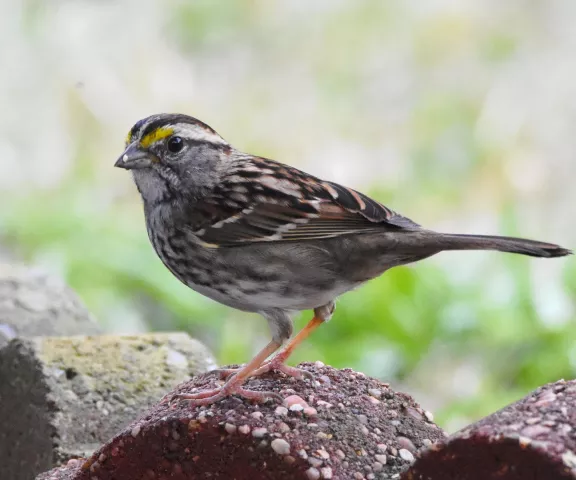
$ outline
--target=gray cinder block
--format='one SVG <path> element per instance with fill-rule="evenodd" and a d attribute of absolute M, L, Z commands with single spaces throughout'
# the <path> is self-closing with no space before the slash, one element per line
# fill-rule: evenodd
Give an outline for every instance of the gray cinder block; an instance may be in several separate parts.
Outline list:
<path fill-rule="evenodd" d="M 202 344 L 183 333 L 165 333 L 128 336 L 51 337 L 16 338 L 0 349 L 0 479 L 29 480 L 39 473 L 78 456 L 89 456 L 92 451 L 127 425 L 176 385 L 196 374 L 216 367 L 212 355 Z"/>
<path fill-rule="evenodd" d="M 0 348 L 13 338 L 17 336 L 41 336 L 74 335 L 81 334 L 86 335 L 102 333 L 102 330 L 75 293 L 58 278 L 48 275 L 36 269 L 21 266 L 5 265 L 0 264 Z"/>

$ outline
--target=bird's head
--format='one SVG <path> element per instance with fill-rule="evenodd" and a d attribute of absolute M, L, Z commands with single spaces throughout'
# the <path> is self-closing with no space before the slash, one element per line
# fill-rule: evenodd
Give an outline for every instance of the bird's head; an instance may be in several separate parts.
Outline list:
<path fill-rule="evenodd" d="M 136 184 L 145 202 L 165 201 L 180 195 L 197 197 L 214 186 L 218 180 L 223 158 L 231 152 L 231 146 L 210 127 L 193 117 L 180 114 L 160 114 L 148 117 L 137 122 L 127 134 L 125 150 L 115 163 L 116 167 L 131 170 Z"/>

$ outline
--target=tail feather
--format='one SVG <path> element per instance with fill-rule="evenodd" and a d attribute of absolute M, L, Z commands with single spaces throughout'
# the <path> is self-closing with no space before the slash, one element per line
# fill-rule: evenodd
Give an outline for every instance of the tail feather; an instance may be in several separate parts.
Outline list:
<path fill-rule="evenodd" d="M 512 237 L 481 235 L 457 234 L 440 234 L 436 241 L 438 245 L 442 250 L 494 250 L 531 256 L 536 257 L 543 257 L 547 258 L 560 257 L 572 254 L 573 252 L 558 245 L 544 242 Z"/>

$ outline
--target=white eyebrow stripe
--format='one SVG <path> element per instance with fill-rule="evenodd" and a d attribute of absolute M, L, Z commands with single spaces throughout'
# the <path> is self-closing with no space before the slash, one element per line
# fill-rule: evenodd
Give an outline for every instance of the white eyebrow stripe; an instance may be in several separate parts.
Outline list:
<path fill-rule="evenodd" d="M 198 126 L 179 124 L 166 126 L 173 129 L 175 135 L 179 135 L 192 141 L 211 143 L 217 145 L 228 145 L 228 143 L 221 137 L 219 135 L 206 130 Z"/>

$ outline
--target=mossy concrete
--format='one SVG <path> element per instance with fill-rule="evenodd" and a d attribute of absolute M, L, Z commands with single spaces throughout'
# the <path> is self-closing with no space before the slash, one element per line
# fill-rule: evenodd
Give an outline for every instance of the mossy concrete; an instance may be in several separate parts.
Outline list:
<path fill-rule="evenodd" d="M 0 349 L 0 451 L 6 452 L 0 472 L 0 478 L 33 478 L 35 474 L 78 456 L 86 456 L 133 420 L 179 383 L 215 367 L 213 356 L 202 344 L 183 333 L 159 333 L 128 336 L 87 336 L 16 338 Z"/>
<path fill-rule="evenodd" d="M 50 367 L 57 384 L 78 389 L 79 384 L 83 384 L 82 393 L 87 389 L 93 394 L 121 396 L 123 403 L 130 404 L 134 401 L 142 402 L 141 396 L 149 394 L 157 395 L 159 388 L 163 391 L 196 374 L 215 368 L 216 364 L 208 350 L 199 342 L 182 333 L 159 333 L 130 336 L 114 336 L 37 338 L 32 340 L 37 346 L 36 351 L 43 364 Z"/>

